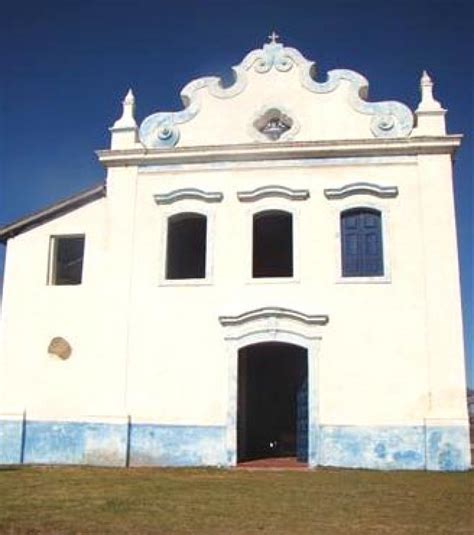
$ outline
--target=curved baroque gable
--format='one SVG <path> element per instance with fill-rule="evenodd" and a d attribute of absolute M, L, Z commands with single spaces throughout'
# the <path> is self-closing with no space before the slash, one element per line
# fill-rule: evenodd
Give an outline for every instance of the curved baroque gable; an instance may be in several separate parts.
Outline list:
<path fill-rule="evenodd" d="M 187 84 L 180 93 L 185 109 L 175 112 L 160 112 L 150 115 L 142 122 L 139 133 L 141 142 L 148 148 L 170 148 L 180 143 L 180 126 L 197 117 L 202 108 L 202 90 L 207 90 L 209 94 L 218 99 L 233 99 L 242 93 L 248 86 L 250 73 L 266 74 L 272 72 L 286 73 L 297 70 L 301 87 L 316 95 L 328 94 L 337 90 L 344 81 L 349 83 L 348 98 L 350 107 L 356 112 L 370 117 L 370 130 L 365 137 L 387 138 L 408 137 L 413 127 L 413 114 L 407 106 L 397 101 L 367 102 L 368 82 L 365 77 L 351 70 L 339 69 L 329 71 L 326 82 L 318 82 L 314 79 L 316 70 L 315 63 L 308 60 L 295 48 L 287 47 L 280 43 L 272 42 L 264 45 L 262 49 L 256 49 L 247 54 L 241 63 L 233 68 L 235 80 L 231 86 L 223 87 L 221 78 L 212 76 L 199 78 Z M 202 145 L 206 144 L 206 133 L 202 132 Z"/>

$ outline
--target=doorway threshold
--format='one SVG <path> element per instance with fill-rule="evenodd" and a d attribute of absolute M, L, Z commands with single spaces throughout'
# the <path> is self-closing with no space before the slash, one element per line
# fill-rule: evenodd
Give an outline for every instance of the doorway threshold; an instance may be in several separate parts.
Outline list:
<path fill-rule="evenodd" d="M 238 462 L 236 469 L 241 470 L 271 470 L 276 471 L 280 470 L 285 471 L 305 471 L 309 469 L 307 463 L 299 461 L 294 457 L 268 457 L 270 458 L 255 459 L 247 461 Z"/>

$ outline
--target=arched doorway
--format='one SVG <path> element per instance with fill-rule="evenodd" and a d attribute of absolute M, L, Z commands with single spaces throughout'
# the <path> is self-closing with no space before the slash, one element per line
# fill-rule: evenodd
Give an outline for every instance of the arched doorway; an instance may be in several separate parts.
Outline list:
<path fill-rule="evenodd" d="M 241 462 L 279 457 L 294 458 L 301 462 L 308 462 L 308 356 L 306 348 L 293 344 L 281 342 L 262 342 L 241 347 L 238 352 L 237 432 L 237 462 Z"/>

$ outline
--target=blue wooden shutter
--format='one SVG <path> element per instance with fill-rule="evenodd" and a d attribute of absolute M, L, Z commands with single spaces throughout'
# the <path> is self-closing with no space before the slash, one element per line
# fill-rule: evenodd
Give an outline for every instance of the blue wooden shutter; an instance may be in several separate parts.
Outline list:
<path fill-rule="evenodd" d="M 359 225 L 360 221 L 357 213 L 344 213 L 342 216 L 342 248 L 343 270 L 343 276 L 355 276 L 360 273 L 361 267 L 361 252 L 362 246 L 361 242 Z"/>
<path fill-rule="evenodd" d="M 344 212 L 341 216 L 341 241 L 342 263 L 342 273 L 344 277 L 355 276 L 378 276 L 383 275 L 383 251 L 381 227 L 381 217 L 380 213 L 374 210 L 364 209 L 357 209 Z"/>
<path fill-rule="evenodd" d="M 307 462 L 308 458 L 308 381 L 306 376 L 299 385 L 297 393 L 297 408 L 296 431 L 296 452 L 298 461 Z"/>
<path fill-rule="evenodd" d="M 380 213 L 370 211 L 360 213 L 361 223 L 361 233 L 363 237 L 362 258 L 362 274 L 369 276 L 376 276 L 383 275 L 383 257 L 381 233 L 381 222 Z"/>

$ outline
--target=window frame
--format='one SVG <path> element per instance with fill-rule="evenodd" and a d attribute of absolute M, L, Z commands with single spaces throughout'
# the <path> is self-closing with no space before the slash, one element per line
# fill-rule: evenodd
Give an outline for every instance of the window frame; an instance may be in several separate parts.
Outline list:
<path fill-rule="evenodd" d="M 300 210 L 291 205 L 292 200 L 271 197 L 255 201 L 251 207 L 247 208 L 245 215 L 247 223 L 245 226 L 246 259 L 245 264 L 247 284 L 273 284 L 296 283 L 300 282 L 300 249 L 301 245 L 298 240 L 300 233 Z M 253 277 L 253 223 L 255 215 L 266 211 L 286 212 L 292 216 L 292 234 L 293 256 L 293 275 L 290 277 Z"/>
<path fill-rule="evenodd" d="M 335 210 L 334 219 L 334 224 L 336 228 L 335 233 L 334 247 L 335 267 L 337 275 L 336 282 L 344 284 L 373 283 L 392 283 L 390 243 L 391 242 L 390 219 L 390 211 L 388 207 L 382 203 L 364 200 L 354 200 L 345 202 Z M 342 239 L 342 233 L 341 222 L 343 213 L 355 209 L 378 211 L 380 214 L 381 234 L 382 248 L 383 274 L 379 275 L 347 276 L 343 276 Z"/>
<path fill-rule="evenodd" d="M 68 287 L 81 286 L 84 284 L 85 263 L 86 253 L 86 236 L 84 232 L 79 233 L 51 234 L 49 237 L 48 258 L 47 281 L 48 286 Z M 57 260 L 57 245 L 58 239 L 67 239 L 70 238 L 83 238 L 83 250 L 82 257 L 81 278 L 80 282 L 72 284 L 59 284 L 55 282 L 57 267 L 56 268 Z"/>
<path fill-rule="evenodd" d="M 180 201 L 177 205 L 171 205 L 162 211 L 161 226 L 161 243 L 158 249 L 159 277 L 158 286 L 194 286 L 211 285 L 213 282 L 213 265 L 215 234 L 215 214 L 214 210 L 203 207 L 200 202 L 198 207 L 195 200 Z M 206 217 L 206 236 L 205 275 L 203 278 L 170 279 L 166 278 L 167 272 L 168 230 L 169 222 L 172 217 L 183 214 L 197 214 Z"/>

